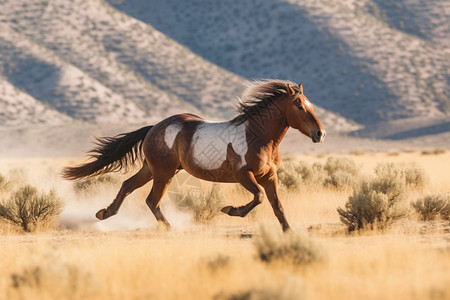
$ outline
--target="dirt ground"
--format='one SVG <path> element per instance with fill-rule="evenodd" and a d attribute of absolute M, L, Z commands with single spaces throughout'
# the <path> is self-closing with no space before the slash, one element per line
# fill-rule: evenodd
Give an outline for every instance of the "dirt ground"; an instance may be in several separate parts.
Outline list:
<path fill-rule="evenodd" d="M 295 232 L 307 235 L 317 246 L 324 258 L 315 264 L 298 266 L 288 263 L 267 263 L 258 258 L 255 241 L 260 237 L 262 225 L 281 232 L 267 200 L 246 218 L 236 218 L 220 215 L 207 224 L 196 224 L 189 213 L 179 210 L 170 203 L 170 193 L 163 199 L 162 208 L 173 228 L 170 232 L 159 228 L 143 201 L 150 187 L 145 187 L 129 196 L 118 215 L 101 222 L 94 218 L 95 212 L 111 202 L 120 186 L 120 182 L 98 187 L 84 194 L 75 194 L 72 183 L 60 179 L 59 172 L 62 166 L 82 161 L 82 157 L 72 158 L 9 158 L 0 160 L 0 173 L 12 176 L 22 176 L 23 180 L 44 190 L 55 188 L 65 202 L 65 208 L 53 230 L 24 234 L 3 222 L 1 236 L 0 299 L 28 299 L 33 296 L 42 299 L 303 299 L 448 299 L 450 295 L 450 224 L 443 221 L 422 222 L 413 214 L 396 223 L 387 230 L 348 235 L 335 209 L 344 206 L 351 191 L 317 187 L 309 187 L 295 192 L 281 191 L 282 201 L 289 221 Z M 380 153 L 362 151 L 352 154 L 286 154 L 285 158 L 321 163 L 331 156 L 350 158 L 360 167 L 362 174 L 370 175 L 379 162 L 392 162 L 400 164 L 414 163 L 424 169 L 430 181 L 424 190 L 412 192 L 409 197 L 411 201 L 424 194 L 449 192 L 450 181 L 449 172 L 450 153 L 428 154 L 418 151 Z M 250 200 L 250 196 L 232 185 L 225 185 L 226 204 L 239 205 Z"/>

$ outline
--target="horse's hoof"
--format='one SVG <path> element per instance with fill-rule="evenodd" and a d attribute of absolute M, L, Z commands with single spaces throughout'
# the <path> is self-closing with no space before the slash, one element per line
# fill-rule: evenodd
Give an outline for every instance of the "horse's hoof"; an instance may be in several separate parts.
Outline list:
<path fill-rule="evenodd" d="M 234 207 L 230 206 L 228 206 L 221 209 L 222 212 L 229 215 L 230 216 L 235 216 L 242 217 L 246 215 L 243 215 L 239 208 Z"/>
<path fill-rule="evenodd" d="M 234 208 L 231 206 L 227 206 L 223 208 L 222 207 L 221 212 L 222 212 L 226 214 L 230 215 L 230 211 Z"/>
<path fill-rule="evenodd" d="M 105 218 L 104 216 L 106 212 L 106 209 L 102 209 L 98 211 L 95 216 L 96 216 L 96 218 L 100 220 L 104 220 Z"/>

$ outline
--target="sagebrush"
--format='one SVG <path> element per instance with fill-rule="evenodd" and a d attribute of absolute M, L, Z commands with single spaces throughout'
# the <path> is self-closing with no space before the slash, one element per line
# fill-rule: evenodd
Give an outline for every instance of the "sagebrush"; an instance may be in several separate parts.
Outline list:
<path fill-rule="evenodd" d="M 323 260 L 324 256 L 323 253 L 316 243 L 309 237 L 305 234 L 292 232 L 283 233 L 279 230 L 267 227 L 262 227 L 261 230 L 260 235 L 256 238 L 254 243 L 257 253 L 259 259 L 265 262 L 286 262 L 294 266 L 306 265 Z"/>
<path fill-rule="evenodd" d="M 357 183 L 359 179 L 359 168 L 353 160 L 346 158 L 339 158 L 331 157 L 327 159 L 327 160 L 323 168 L 327 172 L 327 176 L 324 182 L 325 185 L 333 186 L 337 188 L 350 187 Z"/>
<path fill-rule="evenodd" d="M 281 164 L 281 165 L 277 172 L 279 183 L 288 190 L 293 191 L 302 186 L 318 186 L 316 185 L 340 188 L 352 187 L 359 181 L 359 169 L 354 161 L 347 158 L 329 157 L 324 164 L 314 163 L 313 164 L 301 161 L 291 161 Z"/>
<path fill-rule="evenodd" d="M 79 264 L 68 263 L 57 255 L 50 254 L 46 257 L 38 262 L 32 262 L 22 269 L 11 274 L 11 284 L 10 293 L 20 299 L 28 299 L 32 298 L 39 299 L 85 299 L 94 294 L 95 289 L 96 279 L 92 272 Z"/>
<path fill-rule="evenodd" d="M 89 177 L 75 182 L 73 184 L 74 191 L 77 193 L 81 193 L 98 189 L 99 186 L 110 185 L 115 185 L 119 183 L 120 181 L 118 177 L 110 174 L 104 174 L 106 175 L 101 175 L 93 177 Z"/>
<path fill-rule="evenodd" d="M 278 285 L 273 286 L 273 284 L 261 284 L 255 287 L 250 287 L 240 292 L 229 294 L 223 292 L 217 295 L 214 299 L 221 300 L 295 300 L 308 299 L 307 293 L 305 291 L 305 287 L 303 282 L 298 278 L 292 276 L 284 279 L 284 284 Z"/>
<path fill-rule="evenodd" d="M 403 166 L 392 163 L 381 163 L 376 166 L 375 171 L 375 175 L 379 177 L 397 178 L 405 183 L 408 188 L 413 188 L 420 189 L 426 186 L 429 181 L 428 177 L 423 169 L 413 164 Z"/>
<path fill-rule="evenodd" d="M 223 206 L 224 202 L 224 198 L 222 186 L 218 184 L 214 184 L 209 188 L 204 191 L 200 189 L 186 188 L 181 190 L 175 194 L 174 201 L 177 207 L 183 210 L 191 212 L 195 222 L 202 223 L 207 223 L 220 213 L 220 210 Z"/>
<path fill-rule="evenodd" d="M 13 192 L 9 198 L 0 202 L 0 217 L 11 223 L 20 227 L 26 232 L 33 231 L 41 222 L 41 224 L 54 218 L 62 211 L 63 203 L 61 199 L 56 195 L 56 191 L 52 190 L 48 193 L 41 193 L 34 187 L 30 185 L 26 185 Z"/>
<path fill-rule="evenodd" d="M 345 205 L 344 209 L 340 208 L 336 209 L 340 216 L 341 221 L 348 227 L 349 231 L 364 229 L 384 228 L 394 221 L 405 216 L 408 212 L 406 204 L 407 196 L 407 187 L 417 184 L 407 180 L 406 171 L 393 164 L 379 164 L 375 170 L 375 178 L 364 179 L 353 192 Z"/>
<path fill-rule="evenodd" d="M 439 214 L 443 220 L 449 220 L 450 210 L 450 194 L 443 195 L 427 195 L 411 203 L 412 206 L 419 215 L 422 221 L 430 221 L 435 220 Z"/>

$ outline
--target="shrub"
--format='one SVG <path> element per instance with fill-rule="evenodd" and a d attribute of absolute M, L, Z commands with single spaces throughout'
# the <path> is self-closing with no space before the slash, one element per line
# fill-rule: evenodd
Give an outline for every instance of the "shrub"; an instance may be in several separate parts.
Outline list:
<path fill-rule="evenodd" d="M 327 173 L 327 177 L 324 182 L 325 185 L 333 186 L 337 188 L 350 187 L 355 185 L 358 180 L 359 176 L 359 169 L 354 161 L 347 158 L 341 158 L 329 157 L 323 168 Z"/>
<path fill-rule="evenodd" d="M 120 183 L 119 179 L 115 176 L 108 174 L 104 175 L 101 175 L 93 177 L 89 177 L 73 183 L 73 187 L 75 192 L 78 193 L 82 193 L 100 186 L 105 185 L 114 185 Z"/>
<path fill-rule="evenodd" d="M 56 193 L 53 189 L 47 194 L 39 193 L 36 188 L 30 185 L 26 185 L 13 193 L 9 199 L 0 204 L 0 217 L 22 228 L 25 232 L 29 232 L 36 228 L 39 222 L 47 221 L 56 216 L 61 212 L 63 205 L 61 200 L 57 197 Z"/>
<path fill-rule="evenodd" d="M 179 193 L 175 194 L 174 201 L 177 207 L 183 210 L 190 211 L 193 215 L 194 221 L 201 223 L 207 223 L 220 213 L 220 210 L 223 206 L 224 200 L 223 191 L 222 187 L 218 184 L 213 184 L 210 189 L 203 193 L 200 189 L 195 189 L 189 188 Z"/>
<path fill-rule="evenodd" d="M 341 188 L 354 186 L 357 181 L 358 181 L 358 177 L 347 172 L 342 170 L 339 170 L 334 173 L 333 173 L 326 178 L 324 184 L 329 186 L 333 186 L 337 188 Z"/>
<path fill-rule="evenodd" d="M 301 176 L 302 180 L 305 184 L 312 185 L 322 185 L 326 177 L 326 173 L 324 170 L 322 165 L 318 163 L 310 164 L 300 161 L 297 164 L 295 169 L 297 173 Z"/>
<path fill-rule="evenodd" d="M 359 169 L 353 160 L 346 158 L 338 158 L 330 157 L 324 165 L 318 163 L 310 164 L 301 161 L 297 162 L 288 162 L 281 165 L 278 171 L 278 177 L 280 184 L 290 190 L 294 190 L 303 185 L 318 185 L 333 186 L 337 188 L 352 186 L 359 180 Z"/>
<path fill-rule="evenodd" d="M 405 177 L 405 181 L 406 185 L 411 186 L 417 188 L 424 188 L 429 181 L 428 177 L 423 169 L 413 165 L 410 165 L 404 169 L 403 170 L 403 176 Z"/>
<path fill-rule="evenodd" d="M 423 155 L 437 155 L 442 154 L 446 152 L 446 149 L 442 148 L 434 148 L 436 149 L 424 150 L 420 153 Z"/>
<path fill-rule="evenodd" d="M 95 292 L 96 279 L 91 272 L 78 264 L 72 264 L 64 261 L 57 255 L 51 254 L 37 262 L 33 262 L 29 264 L 24 268 L 18 272 L 11 274 L 11 294 L 17 295 L 16 299 L 28 299 L 32 298 L 43 299 L 86 299 Z"/>
<path fill-rule="evenodd" d="M 0 173 L 0 192 L 3 193 L 9 190 L 9 185 L 10 185 L 6 177 L 4 176 Z"/>
<path fill-rule="evenodd" d="M 324 181 L 326 175 L 321 164 L 310 164 L 300 161 L 297 162 L 289 162 L 283 163 L 280 167 L 277 172 L 279 183 L 283 186 L 288 190 L 293 191 L 297 189 L 303 185 L 308 185 L 315 184 L 322 185 Z"/>
<path fill-rule="evenodd" d="M 283 186 L 288 190 L 293 190 L 297 189 L 300 185 L 302 181 L 302 179 L 296 171 L 294 162 L 288 162 L 281 165 L 277 172 L 278 178 L 279 183 Z"/>
<path fill-rule="evenodd" d="M 330 175 L 339 171 L 342 171 L 353 175 L 357 175 L 359 173 L 359 169 L 354 161 L 347 158 L 343 158 L 329 157 L 326 162 L 324 166 L 325 171 Z"/>
<path fill-rule="evenodd" d="M 429 180 L 428 177 L 423 169 L 418 167 L 413 164 L 411 164 L 403 168 L 399 166 L 392 163 L 382 163 L 377 165 L 375 169 L 375 174 L 379 177 L 393 177 L 398 178 L 404 182 L 406 186 L 414 188 L 423 188 Z"/>
<path fill-rule="evenodd" d="M 450 195 L 447 194 L 446 196 L 447 202 L 446 200 L 446 205 L 442 208 L 440 212 L 441 218 L 441 219 L 445 220 L 450 221 Z"/>
<path fill-rule="evenodd" d="M 340 216 L 341 221 L 348 227 L 349 231 L 364 229 L 384 228 L 394 221 L 406 215 L 407 211 L 405 207 L 406 197 L 406 184 L 404 179 L 401 175 L 401 170 L 384 165 L 377 167 L 376 172 L 377 176 L 372 179 L 362 181 L 356 190 L 355 189 L 345 205 L 345 209 L 339 208 L 337 210 Z"/>
<path fill-rule="evenodd" d="M 265 262 L 286 262 L 298 266 L 305 265 L 323 260 L 323 254 L 313 240 L 304 234 L 291 232 L 283 233 L 278 230 L 262 227 L 260 236 L 255 240 L 254 244 L 256 248 L 259 259 Z"/>
<path fill-rule="evenodd" d="M 225 294 L 222 292 L 213 299 L 224 300 L 295 300 L 308 299 L 307 295 L 303 281 L 296 277 L 287 277 L 281 286 L 274 286 L 270 284 L 261 284 L 256 287 L 250 287 L 243 291 L 231 294 Z"/>
<path fill-rule="evenodd" d="M 450 197 L 447 195 L 428 195 L 424 197 L 417 200 L 411 204 L 412 206 L 420 216 L 423 221 L 430 221 L 435 219 L 438 214 L 441 214 L 442 219 L 448 220 L 450 209 Z"/>

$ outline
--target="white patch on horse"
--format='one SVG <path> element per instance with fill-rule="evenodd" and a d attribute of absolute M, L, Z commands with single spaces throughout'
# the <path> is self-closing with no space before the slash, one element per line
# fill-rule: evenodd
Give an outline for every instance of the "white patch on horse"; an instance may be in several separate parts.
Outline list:
<path fill-rule="evenodd" d="M 308 108 L 311 108 L 312 105 L 310 101 L 306 99 L 305 99 L 304 103 L 306 103 L 304 104 L 308 106 Z"/>
<path fill-rule="evenodd" d="M 172 150 L 173 144 L 177 135 L 182 128 L 182 125 L 180 124 L 172 124 L 167 127 L 166 126 L 164 140 L 167 146 Z"/>
<path fill-rule="evenodd" d="M 227 151 L 227 146 L 231 143 L 233 150 L 239 157 L 241 162 L 239 168 L 245 165 L 245 155 L 248 151 L 248 147 L 246 137 L 246 122 L 237 126 L 228 122 L 224 122 L 220 123 L 205 123 L 198 126 L 193 136 L 192 142 L 193 158 L 196 164 L 203 169 L 210 170 L 218 169 L 226 159 Z"/>

